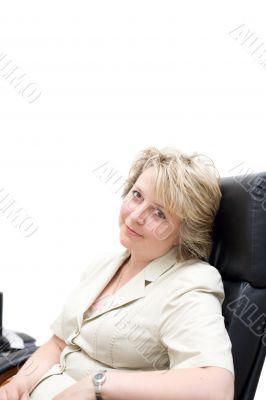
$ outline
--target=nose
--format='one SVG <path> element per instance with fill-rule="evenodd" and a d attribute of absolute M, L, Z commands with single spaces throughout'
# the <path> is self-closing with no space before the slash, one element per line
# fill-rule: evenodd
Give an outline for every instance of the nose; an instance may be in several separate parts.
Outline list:
<path fill-rule="evenodd" d="M 131 212 L 131 218 L 136 221 L 140 224 L 144 224 L 145 222 L 146 217 L 148 216 L 148 206 L 144 203 L 143 203 L 139 205 Z"/>

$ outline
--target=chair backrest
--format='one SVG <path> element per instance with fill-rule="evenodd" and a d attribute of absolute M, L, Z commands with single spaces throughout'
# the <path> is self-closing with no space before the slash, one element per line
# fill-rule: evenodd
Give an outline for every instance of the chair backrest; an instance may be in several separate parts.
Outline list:
<path fill-rule="evenodd" d="M 214 243 L 209 262 L 219 270 L 223 278 L 225 293 L 225 300 L 223 304 L 223 313 L 225 320 L 225 325 L 228 331 L 232 344 L 232 349 L 235 371 L 235 400 L 253 400 L 265 358 L 266 348 L 266 333 L 265 329 L 266 313 L 266 172 L 254 174 L 222 178 L 221 183 L 222 198 L 219 210 L 214 225 Z"/>
<path fill-rule="evenodd" d="M 0 294 L 0 336 L 2 336 L 2 319 L 3 303 L 3 295 L 1 291 Z"/>

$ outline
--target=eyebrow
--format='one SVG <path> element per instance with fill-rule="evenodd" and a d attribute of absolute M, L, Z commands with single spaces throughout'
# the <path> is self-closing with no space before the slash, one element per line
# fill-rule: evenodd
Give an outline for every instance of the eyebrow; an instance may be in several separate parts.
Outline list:
<path fill-rule="evenodd" d="M 163 206 L 162 205 L 155 202 L 151 202 L 155 205 L 158 206 L 164 210 L 165 210 Z M 144 192 L 141 188 L 136 185 L 133 186 L 140 191 L 140 192 L 144 194 Z"/>

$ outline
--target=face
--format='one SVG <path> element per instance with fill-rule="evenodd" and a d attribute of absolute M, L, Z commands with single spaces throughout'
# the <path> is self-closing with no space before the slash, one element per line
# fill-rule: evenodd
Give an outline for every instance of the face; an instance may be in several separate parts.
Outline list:
<path fill-rule="evenodd" d="M 152 167 L 145 170 L 139 177 L 122 203 L 119 216 L 120 236 L 120 241 L 122 245 L 133 252 L 137 252 L 148 258 L 153 259 L 165 254 L 172 247 L 177 244 L 180 222 L 178 217 L 171 215 L 160 205 L 160 201 L 155 198 L 155 175 L 154 170 Z"/>

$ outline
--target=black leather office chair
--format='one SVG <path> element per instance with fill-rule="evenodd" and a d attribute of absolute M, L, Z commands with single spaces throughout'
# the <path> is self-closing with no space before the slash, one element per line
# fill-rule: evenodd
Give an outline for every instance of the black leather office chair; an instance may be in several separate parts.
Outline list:
<path fill-rule="evenodd" d="M 266 313 L 266 172 L 244 176 L 222 178 L 221 182 L 222 198 L 220 208 L 214 225 L 214 243 L 209 262 L 218 268 L 222 276 L 225 290 L 225 300 L 223 304 L 223 312 L 225 319 L 225 324 L 232 342 L 232 349 L 235 371 L 235 400 L 253 400 L 265 358 L 266 348 L 266 333 L 265 329 Z"/>

